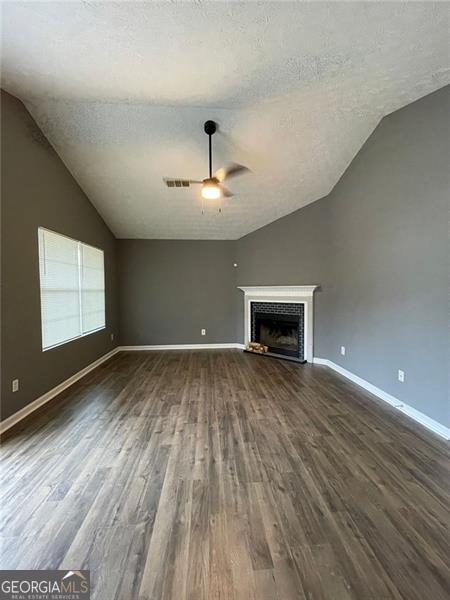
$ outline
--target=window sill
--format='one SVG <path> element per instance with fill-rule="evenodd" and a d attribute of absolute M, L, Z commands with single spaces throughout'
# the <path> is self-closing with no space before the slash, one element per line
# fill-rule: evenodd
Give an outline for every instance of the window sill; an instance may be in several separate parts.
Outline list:
<path fill-rule="evenodd" d="M 106 325 L 103 326 L 98 328 L 82 334 L 69 339 L 65 340 L 53 345 L 45 347 L 42 348 L 42 352 L 46 352 L 50 350 L 54 349 L 71 342 L 88 336 L 92 334 L 106 329 Z"/>

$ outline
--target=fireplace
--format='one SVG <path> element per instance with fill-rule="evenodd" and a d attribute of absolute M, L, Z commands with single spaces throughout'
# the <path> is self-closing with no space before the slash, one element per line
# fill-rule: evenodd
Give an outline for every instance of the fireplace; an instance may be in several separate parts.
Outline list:
<path fill-rule="evenodd" d="M 251 341 L 267 346 L 270 354 L 289 358 L 300 361 L 304 361 L 304 304 L 300 303 L 276 302 L 251 302 Z"/>
<path fill-rule="evenodd" d="M 289 360 L 313 362 L 313 325 L 314 321 L 313 314 L 314 306 L 313 299 L 314 291 L 319 287 L 315 285 L 306 285 L 264 286 L 258 286 L 238 287 L 244 294 L 244 346 L 255 340 L 256 313 L 283 315 L 289 315 L 287 322 L 293 316 L 298 317 L 298 340 L 297 357 L 275 352 L 268 352 L 267 355 L 276 355 L 281 358 L 283 357 Z M 294 345 L 290 342 L 286 344 L 287 340 L 283 339 L 281 348 L 290 351 L 294 351 Z"/>
<path fill-rule="evenodd" d="M 262 344 L 268 346 L 269 352 L 299 358 L 299 316 L 282 315 L 271 313 L 267 314 L 263 313 L 255 313 L 255 337 L 254 341 Z"/>

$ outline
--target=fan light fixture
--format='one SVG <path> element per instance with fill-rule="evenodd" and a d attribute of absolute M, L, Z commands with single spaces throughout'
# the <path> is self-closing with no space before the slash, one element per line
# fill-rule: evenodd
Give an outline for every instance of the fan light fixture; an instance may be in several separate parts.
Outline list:
<path fill-rule="evenodd" d="M 203 200 L 219 201 L 223 198 L 233 197 L 233 195 L 224 185 L 224 181 L 229 178 L 250 171 L 247 167 L 236 163 L 232 163 L 227 167 L 220 169 L 213 174 L 212 167 L 212 137 L 217 129 L 217 125 L 213 120 L 209 120 L 204 123 L 204 132 L 208 135 L 209 165 L 209 177 L 202 180 L 163 178 L 168 188 L 189 188 L 192 184 L 201 185 L 202 209 L 202 214 L 204 211 L 204 204 Z M 220 201 L 214 205 L 217 207 L 220 213 L 222 209 Z"/>
<path fill-rule="evenodd" d="M 218 183 L 213 177 L 209 179 L 205 179 L 201 190 L 201 194 L 204 199 L 211 200 L 216 200 L 220 198 L 222 194 L 221 189 Z"/>

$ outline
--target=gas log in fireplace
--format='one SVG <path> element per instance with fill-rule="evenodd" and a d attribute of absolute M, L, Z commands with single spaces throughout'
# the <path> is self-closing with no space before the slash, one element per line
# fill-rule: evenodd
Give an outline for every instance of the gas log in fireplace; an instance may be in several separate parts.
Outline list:
<path fill-rule="evenodd" d="M 304 360 L 304 305 L 300 303 L 251 302 L 252 331 L 251 340 L 268 346 L 270 354 L 302 361 Z"/>

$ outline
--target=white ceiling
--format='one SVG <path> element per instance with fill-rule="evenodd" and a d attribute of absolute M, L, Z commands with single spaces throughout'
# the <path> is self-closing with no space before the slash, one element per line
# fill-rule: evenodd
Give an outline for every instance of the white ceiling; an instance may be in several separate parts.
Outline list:
<path fill-rule="evenodd" d="M 11 2 L 2 3 L 2 85 L 25 103 L 83 189 L 118 237 L 155 238 L 235 239 L 329 193 L 382 116 L 449 83 L 448 3 L 357 2 L 189 2 Z M 201 214 L 199 189 L 168 189 L 163 185 L 162 176 L 202 179 L 207 175 L 207 138 L 201 127 L 206 119 L 217 120 L 221 129 L 215 137 L 215 167 L 232 160 L 248 165 L 253 173 L 228 183 L 236 196 L 225 201 L 222 213 L 211 207 Z"/>

